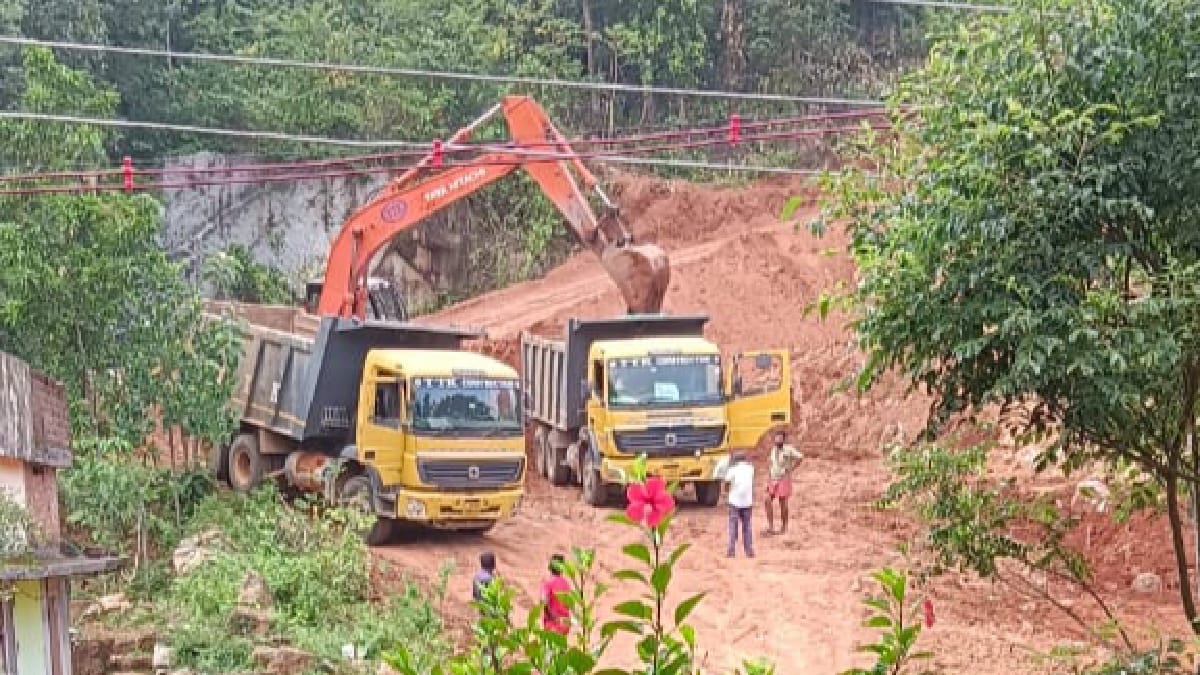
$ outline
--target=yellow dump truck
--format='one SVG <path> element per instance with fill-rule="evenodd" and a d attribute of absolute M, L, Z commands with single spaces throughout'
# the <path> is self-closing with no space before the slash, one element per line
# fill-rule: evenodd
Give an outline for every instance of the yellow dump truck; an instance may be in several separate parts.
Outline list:
<path fill-rule="evenodd" d="M 214 450 L 210 467 L 237 491 L 251 490 L 268 475 L 280 476 L 291 489 L 321 494 L 331 502 L 355 504 L 379 516 L 367 539 L 374 545 L 391 538 L 400 522 L 481 533 L 515 512 L 523 495 L 525 464 L 522 400 L 517 371 L 490 357 L 462 350 L 462 341 L 482 337 L 481 333 L 382 321 L 315 317 L 290 308 L 236 305 L 224 307 L 247 326 L 233 403 L 240 417 L 240 428 L 227 446 Z"/>
<path fill-rule="evenodd" d="M 766 431 L 791 423 L 791 385 L 789 353 L 785 350 L 748 352 L 723 360 L 720 348 L 702 336 L 707 316 L 632 315 L 608 320 L 570 320 L 564 340 L 551 340 L 527 334 L 522 336 L 522 384 L 528 400 L 527 414 L 533 425 L 531 454 L 537 471 L 556 485 L 580 484 L 586 503 L 600 507 L 618 494 L 637 456 L 645 454 L 651 474 L 692 486 L 698 502 L 709 507 L 718 504 L 721 491 L 717 468 L 733 448 L 754 446 Z"/>

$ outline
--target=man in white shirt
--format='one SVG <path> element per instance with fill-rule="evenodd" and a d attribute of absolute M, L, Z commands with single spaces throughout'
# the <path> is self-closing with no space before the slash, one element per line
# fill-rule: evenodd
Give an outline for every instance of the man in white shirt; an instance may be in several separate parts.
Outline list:
<path fill-rule="evenodd" d="M 753 502 L 754 467 L 740 451 L 732 454 L 732 462 L 725 472 L 724 479 L 728 487 L 727 501 L 729 506 L 729 535 L 727 556 L 731 558 L 735 556 L 739 525 L 741 530 L 746 557 L 754 557 L 751 524 L 751 517 Z"/>

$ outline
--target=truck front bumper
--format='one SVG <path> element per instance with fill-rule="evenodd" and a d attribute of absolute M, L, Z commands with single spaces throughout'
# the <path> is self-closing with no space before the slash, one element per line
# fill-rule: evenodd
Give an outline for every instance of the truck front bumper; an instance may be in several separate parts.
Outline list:
<path fill-rule="evenodd" d="M 719 464 L 730 455 L 726 452 L 707 453 L 700 456 L 670 457 L 647 457 L 647 474 L 661 477 L 668 483 L 674 482 L 685 483 L 717 480 L 716 471 Z M 631 477 L 636 457 L 623 458 L 603 457 L 601 464 L 601 473 L 604 483 L 625 483 Z"/>
<path fill-rule="evenodd" d="M 401 520 L 415 522 L 434 527 L 452 529 L 481 527 L 511 516 L 518 511 L 523 495 L 523 489 L 518 487 L 513 489 L 481 492 L 451 492 L 423 491 L 400 488 L 387 491 L 380 495 L 380 513 Z"/>

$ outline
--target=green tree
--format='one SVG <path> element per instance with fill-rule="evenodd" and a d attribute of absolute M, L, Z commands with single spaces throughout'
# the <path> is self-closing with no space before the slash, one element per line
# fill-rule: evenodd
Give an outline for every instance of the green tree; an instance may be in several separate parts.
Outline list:
<path fill-rule="evenodd" d="M 977 18 L 934 47 L 928 65 L 905 80 L 893 102 L 915 108 L 896 116 L 896 137 L 872 145 L 874 175 L 847 173 L 834 186 L 841 202 L 830 215 L 847 217 L 861 280 L 853 296 L 859 312 L 853 324 L 869 357 L 858 382 L 865 388 L 893 366 L 934 397 L 931 429 L 956 414 L 994 403 L 1005 407 L 1009 422 L 1032 434 L 1053 433 L 1056 440 L 1041 461 L 1073 468 L 1092 461 L 1131 460 L 1161 483 L 1172 528 L 1184 613 L 1198 631 L 1182 527 L 1185 494 L 1200 495 L 1200 456 L 1193 449 L 1200 381 L 1200 143 L 1200 94 L 1194 65 L 1200 61 L 1200 6 L 1186 0 L 1024 2 L 1011 14 Z"/>
<path fill-rule="evenodd" d="M 239 342 L 231 326 L 201 321 L 201 300 L 157 244 L 161 208 L 151 196 L 103 192 L 79 195 L 59 194 L 5 196 L 0 201 L 0 348 L 14 353 L 65 382 L 72 398 L 75 432 L 116 437 L 135 447 L 147 438 L 156 408 L 167 425 L 183 424 L 185 431 L 222 441 L 231 421 L 227 406 L 233 379 L 225 376 L 236 363 Z M 5 164 L 36 170 L 58 170 L 96 161 L 104 155 L 105 134 L 96 128 L 21 122 L 0 123 L 0 156 Z M 47 50 L 31 49 L 24 54 L 22 106 L 34 112 L 79 112 L 110 116 L 117 102 L 115 93 L 93 84 L 85 74 L 58 64 Z"/>

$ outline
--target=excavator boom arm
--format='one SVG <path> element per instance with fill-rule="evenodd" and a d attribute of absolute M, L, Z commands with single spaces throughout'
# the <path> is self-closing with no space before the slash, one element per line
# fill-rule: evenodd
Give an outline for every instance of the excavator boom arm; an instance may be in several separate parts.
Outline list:
<path fill-rule="evenodd" d="M 332 244 L 317 310 L 322 315 L 364 317 L 366 308 L 366 280 L 372 260 L 393 238 L 438 211 L 523 167 L 561 212 L 578 240 L 594 252 L 619 288 L 631 312 L 659 312 L 669 276 L 665 254 L 656 246 L 632 246 L 630 235 L 595 180 L 536 102 L 525 96 L 509 96 L 498 106 L 450 138 L 451 145 L 463 142 L 497 112 L 503 112 L 515 147 L 493 151 L 451 168 L 437 168 L 432 154 L 392 181 L 367 204 L 357 210 L 343 226 Z M 578 181 L 597 192 L 605 206 L 603 217 L 598 219 Z"/>

